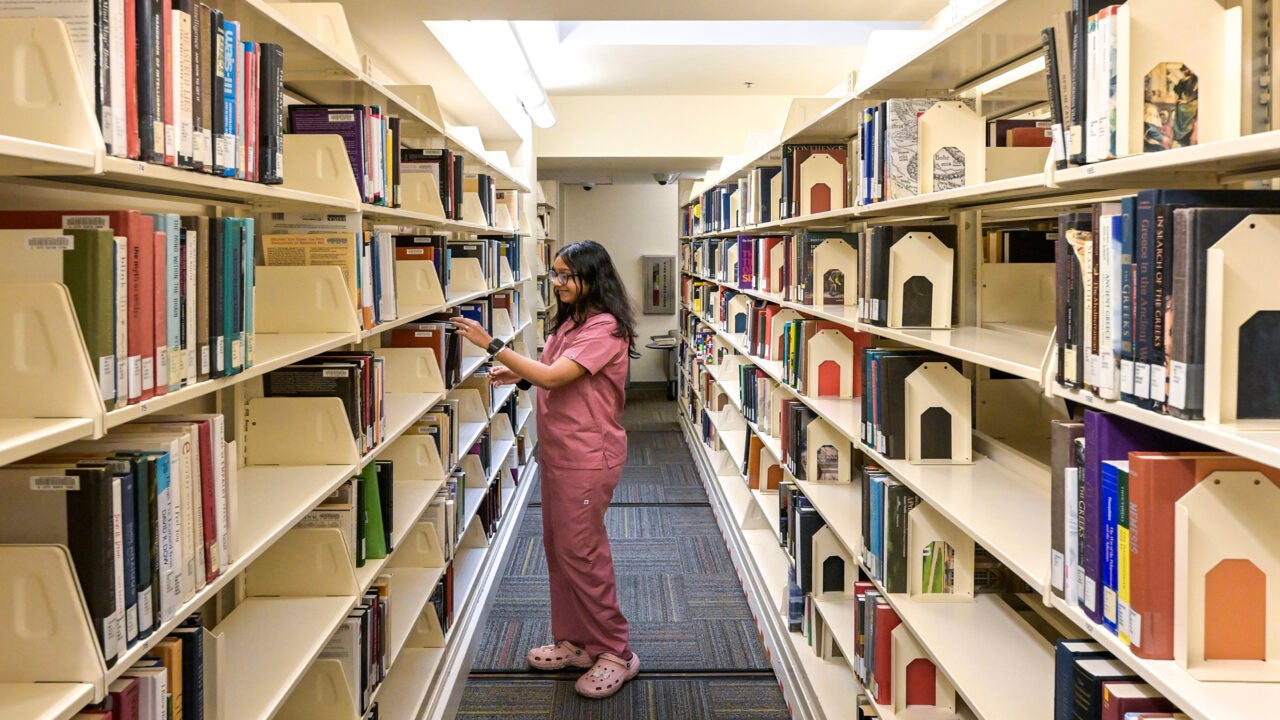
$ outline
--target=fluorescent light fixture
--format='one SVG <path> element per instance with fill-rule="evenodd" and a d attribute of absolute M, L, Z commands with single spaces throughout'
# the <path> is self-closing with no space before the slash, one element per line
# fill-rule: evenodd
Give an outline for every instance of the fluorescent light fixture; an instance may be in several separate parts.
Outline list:
<path fill-rule="evenodd" d="M 995 92 L 1034 75 L 1042 74 L 1045 70 L 1045 60 L 1043 55 L 1037 54 L 1034 58 L 1023 64 L 988 79 L 974 87 L 970 92 L 961 93 L 967 97 L 971 93 L 985 95 Z"/>
<path fill-rule="evenodd" d="M 514 100 L 534 124 L 544 129 L 555 125 L 556 117 L 544 90 L 517 35 L 515 26 L 510 21 L 423 21 L 429 30 L 433 33 L 464 71 L 496 107 L 509 106 L 515 113 Z"/>

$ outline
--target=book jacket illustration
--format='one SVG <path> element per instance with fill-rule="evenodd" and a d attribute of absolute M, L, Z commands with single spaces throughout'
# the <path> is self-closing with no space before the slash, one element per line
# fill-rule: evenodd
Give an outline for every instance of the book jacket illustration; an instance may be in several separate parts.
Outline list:
<path fill-rule="evenodd" d="M 1143 152 L 1153 152 L 1197 144 L 1198 134 L 1198 76 L 1184 64 L 1179 62 L 1164 62 L 1156 65 L 1144 78 L 1143 126 L 1144 130 Z"/>
<path fill-rule="evenodd" d="M 840 305 L 844 303 L 845 297 L 845 275 L 840 269 L 832 269 L 825 272 L 823 276 L 823 298 L 824 304 Z"/>
<path fill-rule="evenodd" d="M 955 592 L 954 579 L 955 550 L 945 541 L 935 540 L 924 547 L 922 570 L 922 592 L 928 594 L 949 594 Z"/>
<path fill-rule="evenodd" d="M 966 161 L 964 152 L 959 148 L 952 146 L 945 146 L 935 152 L 933 158 L 933 191 L 937 192 L 956 189 L 965 186 L 966 174 Z"/>
<path fill-rule="evenodd" d="M 825 445 L 817 449 L 818 475 L 816 481 L 822 483 L 834 483 L 840 481 L 839 466 L 839 452 L 834 446 Z"/>

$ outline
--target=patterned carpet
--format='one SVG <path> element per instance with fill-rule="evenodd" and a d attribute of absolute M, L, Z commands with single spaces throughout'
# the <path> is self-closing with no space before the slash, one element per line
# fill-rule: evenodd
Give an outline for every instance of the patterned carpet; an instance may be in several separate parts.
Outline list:
<path fill-rule="evenodd" d="M 622 610 L 630 622 L 632 646 L 642 659 L 642 675 L 607 701 L 586 701 L 573 692 L 574 672 L 543 674 L 531 672 L 524 659 L 528 648 L 551 640 L 546 561 L 541 542 L 542 522 L 536 487 L 531 489 L 531 502 L 511 547 L 503 577 L 491 597 L 486 625 L 477 642 L 475 657 L 457 718 L 629 720 L 643 718 L 670 720 L 767 719 L 790 717 L 761 645 L 758 632 L 691 457 L 677 426 L 675 403 L 667 402 L 660 386 L 651 390 L 632 388 L 624 421 L 629 437 L 628 460 L 606 520 L 612 545 Z"/>

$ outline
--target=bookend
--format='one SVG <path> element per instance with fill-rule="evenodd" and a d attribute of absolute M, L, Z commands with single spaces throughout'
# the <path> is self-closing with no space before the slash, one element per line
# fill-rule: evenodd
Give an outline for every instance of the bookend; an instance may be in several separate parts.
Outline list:
<path fill-rule="evenodd" d="M 794 310 L 784 308 L 776 313 L 771 320 L 771 332 L 766 359 L 779 361 L 783 358 L 784 338 L 783 329 L 788 322 L 805 319 L 800 313 Z"/>
<path fill-rule="evenodd" d="M 394 264 L 397 301 L 402 308 L 424 307 L 429 308 L 441 308 L 446 302 L 439 275 L 433 262 L 422 260 L 396 260 Z"/>
<path fill-rule="evenodd" d="M 917 122 L 919 151 L 919 191 L 921 195 L 933 192 L 941 192 L 979 184 L 986 181 L 986 120 L 962 101 L 939 101 L 920 116 Z"/>
<path fill-rule="evenodd" d="M 906 442 L 907 460 L 913 464 L 967 464 L 972 462 L 972 383 L 948 362 L 922 364 L 905 379 Z"/>
<path fill-rule="evenodd" d="M 393 462 L 397 481 L 404 480 L 408 482 L 420 481 L 435 482 L 444 482 L 447 474 L 435 443 L 429 435 L 404 434 L 388 446 L 380 453 L 379 458 Z"/>
<path fill-rule="evenodd" d="M 737 240 L 730 239 L 725 241 L 721 249 L 724 266 L 717 274 L 721 280 L 730 283 L 737 283 L 739 277 L 738 268 L 738 262 L 739 258 L 737 248 Z"/>
<path fill-rule="evenodd" d="M 439 568 L 444 566 L 446 560 L 444 550 L 440 545 L 439 532 L 431 521 L 419 521 L 413 525 L 406 537 L 397 547 L 387 564 L 388 568 Z"/>
<path fill-rule="evenodd" d="M 0 162 L 0 174 L 38 175 L 100 172 L 103 164 L 104 145 L 91 98 L 94 89 L 82 87 L 81 75 L 66 26 L 59 20 L 51 18 L 6 19 L 0 25 L 5 42 L 0 43 L 0 77 L 6 77 L 5 111 L 0 119 L 0 142 L 5 148 Z M 38 88 L 38 92 L 20 92 L 23 87 Z"/>
<path fill-rule="evenodd" d="M 452 301 L 469 294 L 486 292 L 490 289 L 478 258 L 456 258 L 451 261 L 447 294 L 448 299 Z"/>
<path fill-rule="evenodd" d="M 244 586 L 247 597 L 323 597 L 356 596 L 359 590 L 355 575 L 354 562 L 347 542 L 339 528 L 297 528 L 289 531 L 273 544 L 244 571 Z"/>
<path fill-rule="evenodd" d="M 857 250 L 846 242 L 837 238 L 826 239 L 814 249 L 812 261 L 814 281 L 816 285 L 814 293 L 814 305 L 819 306 L 826 305 L 825 299 L 827 294 L 824 289 L 834 283 L 842 288 L 844 306 L 856 305 L 858 297 L 858 289 L 859 267 Z"/>
<path fill-rule="evenodd" d="M 909 328 L 913 327 L 947 329 L 951 327 L 955 253 L 930 232 L 913 232 L 907 234 L 889 249 L 889 308 L 888 326 L 892 328 Z"/>
<path fill-rule="evenodd" d="M 852 483 L 852 447 L 848 439 L 823 419 L 817 417 L 806 426 L 807 439 L 804 461 L 807 481 L 818 483 Z"/>
<path fill-rule="evenodd" d="M 515 327 L 510 314 L 506 309 L 495 308 L 491 310 L 490 323 L 491 324 L 490 333 L 493 337 L 507 339 L 508 342 L 514 339 L 515 331 Z"/>
<path fill-rule="evenodd" d="M 92 421 L 92 434 L 98 435 L 105 431 L 104 407 L 95 369 L 91 366 L 88 354 L 66 286 L 55 283 L 6 283 L 0 285 L 0 356 L 0 376 L 5 377 L 5 399 L 0 405 L 0 418 L 58 425 L 60 418 L 84 418 Z M 10 461 L 0 451 L 0 460 Z"/>
<path fill-rule="evenodd" d="M 361 62 L 345 13 L 343 4 L 336 3 L 308 3 L 300 4 L 290 3 L 272 4 L 271 8 L 301 29 L 304 34 L 310 36 L 319 47 L 328 48 L 331 52 L 353 68 L 360 68 Z M 332 80 L 332 76 L 324 76 L 323 79 Z"/>
<path fill-rule="evenodd" d="M 1137 0 L 1120 5 L 1117 15 L 1114 135 L 1117 157 L 1239 137 L 1241 129 L 1241 75 L 1242 12 L 1240 8 L 1225 9 L 1213 0 Z"/>
<path fill-rule="evenodd" d="M 494 415 L 490 425 L 490 445 L 491 449 L 490 470 L 496 473 L 499 467 L 506 463 L 509 455 L 515 444 L 515 436 L 508 416 L 504 413 L 499 413 Z"/>
<path fill-rule="evenodd" d="M 799 216 L 805 216 L 819 212 L 833 211 L 845 208 L 845 166 L 828 152 L 815 152 L 802 162 L 797 170 L 799 194 Z"/>
<path fill-rule="evenodd" d="M 493 209 L 493 221 L 492 226 L 498 229 L 509 231 L 516 231 L 516 223 L 509 210 L 505 205 L 497 204 Z"/>
<path fill-rule="evenodd" d="M 429 348 L 377 348 L 375 352 L 377 357 L 384 359 L 384 391 L 388 394 L 436 394 L 443 395 L 446 391 L 445 382 L 434 351 Z"/>
<path fill-rule="evenodd" d="M 908 513 L 908 588 L 912 601 L 937 602 L 972 601 L 974 596 L 974 541 L 934 508 L 923 501 Z"/>
<path fill-rule="evenodd" d="M 470 192 L 464 192 L 463 196 L 462 215 L 463 222 L 489 227 L 478 193 L 474 191 Z"/>
<path fill-rule="evenodd" d="M 319 134 L 290 134 L 283 135 L 283 189 L 337 198 L 347 202 L 350 209 L 357 209 L 362 202 L 342 136 L 337 135 Z M 284 202 L 269 198 L 259 202 L 265 206 L 273 206 Z"/>
<path fill-rule="evenodd" d="M 839 644 L 835 633 L 823 615 L 820 607 L 814 605 L 811 618 L 813 640 L 811 645 L 816 646 L 815 652 L 824 662 L 839 662 L 846 658 Z"/>
<path fill-rule="evenodd" d="M 360 456 L 341 398 L 254 397 L 243 404 L 243 452 L 245 465 L 279 465 L 294 466 L 317 465 L 355 465 Z"/>
<path fill-rule="evenodd" d="M 761 456 L 760 474 L 761 478 L 760 492 L 765 493 L 776 493 L 784 476 L 784 470 L 772 453 L 766 449 Z"/>
<path fill-rule="evenodd" d="M 752 308 L 752 298 L 745 294 L 740 293 L 729 299 L 727 310 L 728 315 L 724 330 L 731 335 L 745 335 L 747 331 Z"/>
<path fill-rule="evenodd" d="M 437 180 L 430 172 L 401 172 L 401 210 L 418 213 L 441 219 L 445 219 L 445 212 L 441 199 Z"/>
<path fill-rule="evenodd" d="M 406 138 L 420 135 L 424 137 L 439 137 L 439 132 L 445 125 L 433 87 L 429 85 L 388 85 L 387 89 L 399 97 L 420 114 L 430 123 L 434 123 L 434 127 L 420 123 L 418 119 L 410 115 L 402 120 L 402 132 Z"/>
<path fill-rule="evenodd" d="M 1280 235 L 1280 215 L 1250 215 L 1209 249 L 1206 275 L 1204 415 L 1207 421 L 1221 423 L 1247 422 L 1248 429 L 1280 428 L 1280 381 L 1274 373 L 1275 338 L 1280 337 L 1280 290 L 1274 282 L 1273 261 L 1280 260 L 1280 254 L 1275 241 Z"/>
<path fill-rule="evenodd" d="M 428 604 L 414 624 L 405 643 L 404 648 L 440 648 L 444 646 L 444 634 L 434 607 Z"/>
<path fill-rule="evenodd" d="M 803 353 L 805 363 L 802 393 L 810 397 L 830 397 L 851 398 L 859 389 L 854 388 L 855 347 L 852 340 L 841 330 L 826 329 L 817 332 L 810 338 Z"/>
<path fill-rule="evenodd" d="M 857 579 L 858 567 L 852 555 L 839 540 L 829 525 L 825 525 L 814 534 L 812 542 L 812 586 L 815 597 L 822 598 L 831 595 L 846 595 L 852 598 L 854 591 L 854 583 Z"/>
<path fill-rule="evenodd" d="M 956 712 L 955 690 L 944 674 L 938 671 L 932 660 L 925 652 L 907 626 L 902 623 L 892 630 L 892 657 L 893 677 L 892 681 L 893 709 L 896 718 L 903 720 L 959 720 L 960 716 Z"/>
<path fill-rule="evenodd" d="M 1175 503 L 1174 660 L 1198 680 L 1221 682 L 1275 682 L 1280 680 L 1280 599 L 1280 526 L 1275 521 L 1280 515 L 1280 489 L 1261 473 L 1248 471 L 1220 471 L 1209 475 Z"/>
<path fill-rule="evenodd" d="M 348 720 L 359 716 L 359 708 L 353 695 L 341 660 L 334 658 L 317 658 L 296 685 L 276 716 L 282 720 Z"/>
<path fill-rule="evenodd" d="M 73 567 L 69 551 L 64 546 L 22 545 L 0 545 L 0 607 L 4 608 L 4 621 L 0 623 L 0 683 L 75 683 L 92 685 L 95 701 L 106 695 L 106 668 Z"/>
<path fill-rule="evenodd" d="M 259 334 L 302 333 L 359 333 L 361 325 L 340 268 L 332 266 L 260 266 L 255 269 L 255 332 Z"/>
<path fill-rule="evenodd" d="M 508 258 L 504 256 L 499 258 L 498 277 L 498 286 L 500 287 L 514 284 L 516 280 Z"/>

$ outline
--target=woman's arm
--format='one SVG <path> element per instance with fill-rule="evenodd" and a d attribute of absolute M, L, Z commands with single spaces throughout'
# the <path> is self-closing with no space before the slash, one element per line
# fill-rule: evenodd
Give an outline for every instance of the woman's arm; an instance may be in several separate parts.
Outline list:
<path fill-rule="evenodd" d="M 551 366 L 524 356 L 505 346 L 493 357 L 518 375 L 543 389 L 555 389 L 564 386 L 584 375 L 588 371 L 581 365 L 568 357 L 560 357 Z M 458 317 L 452 320 L 457 332 L 470 342 L 479 347 L 487 349 L 493 338 L 479 323 L 471 319 Z"/>

